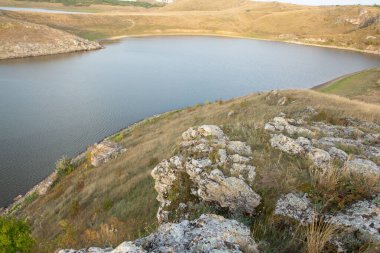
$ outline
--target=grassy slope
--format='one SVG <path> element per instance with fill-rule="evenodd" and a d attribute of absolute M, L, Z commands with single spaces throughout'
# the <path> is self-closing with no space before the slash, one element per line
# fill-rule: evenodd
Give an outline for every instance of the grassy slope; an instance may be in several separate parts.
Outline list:
<path fill-rule="evenodd" d="M 367 102 L 372 103 L 380 104 L 380 68 L 368 70 L 351 75 L 343 77 L 316 88 L 318 90 L 324 93 L 336 94 L 342 96 Z"/>
<path fill-rule="evenodd" d="M 265 94 L 255 94 L 227 101 L 198 106 L 170 113 L 137 126 L 131 131 L 124 131 L 121 143 L 129 149 L 125 154 L 105 165 L 94 169 L 79 169 L 63 179 L 45 196 L 38 198 L 17 214 L 21 217 L 28 217 L 32 224 L 34 235 L 41 241 L 35 252 L 50 252 L 59 247 L 79 247 L 91 245 L 105 246 L 109 243 L 114 245 L 124 240 L 135 238 L 144 233 L 145 228 L 154 228 L 157 205 L 150 171 L 159 161 L 170 156 L 173 152 L 182 132 L 191 126 L 203 124 L 215 124 L 224 125 L 226 131 L 232 138 L 247 141 L 255 151 L 254 159 L 258 174 L 257 191 L 267 199 L 267 210 L 271 210 L 274 201 L 281 193 L 302 187 L 308 179 L 308 170 L 304 162 L 280 154 L 268 145 L 268 134 L 254 130 L 253 125 L 259 125 L 281 112 L 291 113 L 304 108 L 307 104 L 324 111 L 331 117 L 351 116 L 380 123 L 380 106 L 367 104 L 361 102 L 308 90 L 300 91 L 284 91 L 280 93 L 295 102 L 283 107 L 274 105 L 265 100 Z M 227 114 L 232 110 L 236 113 L 228 119 Z M 116 228 L 118 232 L 114 233 L 112 228 Z"/>
<path fill-rule="evenodd" d="M 263 3 L 235 0 L 226 5 L 226 0 L 209 1 L 189 0 L 182 0 L 172 5 L 152 10 L 127 11 L 121 7 L 118 11 L 108 10 L 104 13 L 93 15 L 72 15 L 31 13 L 6 13 L 8 16 L 65 30 L 89 39 L 100 39 L 115 36 L 146 34 L 212 34 L 251 37 L 256 38 L 291 41 L 329 46 L 336 46 L 363 50 L 370 49 L 378 49 L 380 45 L 380 29 L 378 24 L 373 24 L 365 28 L 360 29 L 355 25 L 342 21 L 345 18 L 357 18 L 362 7 L 356 6 L 324 7 L 312 7 L 273 3 Z M 374 7 L 365 7 L 373 16 L 380 15 L 380 8 Z M 368 40 L 366 36 L 374 36 Z"/>

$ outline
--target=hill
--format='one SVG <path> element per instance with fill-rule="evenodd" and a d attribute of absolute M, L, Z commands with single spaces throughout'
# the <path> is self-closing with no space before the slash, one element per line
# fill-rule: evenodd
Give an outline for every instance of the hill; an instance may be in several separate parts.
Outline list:
<path fill-rule="evenodd" d="M 200 34 L 230 36 L 264 39 L 328 47 L 334 47 L 360 51 L 375 54 L 380 54 L 379 18 L 380 14 L 380 8 L 376 7 L 350 6 L 337 6 L 313 7 L 274 3 L 267 3 L 236 1 L 229 1 L 229 5 L 224 6 L 224 1 L 206 1 L 198 2 L 194 0 L 185 0 L 162 8 L 136 11 L 111 10 L 90 15 L 51 14 L 41 13 L 13 12 L 5 12 L 4 15 L 10 18 L 47 26 L 65 31 L 87 39 L 95 40 L 126 36 L 145 35 L 188 34 Z"/>
<path fill-rule="evenodd" d="M 334 94 L 366 102 L 380 104 L 380 69 L 376 68 L 376 69 L 367 70 L 357 73 L 348 75 L 337 79 L 327 83 L 315 88 L 316 89 L 324 93 Z"/>
<path fill-rule="evenodd" d="M 176 1 L 172 4 L 167 5 L 161 10 L 166 11 L 217 11 L 235 8 L 237 8 L 245 5 L 250 2 L 246 0 L 218 0 L 212 1 L 192 0 L 180 0 Z"/>
<path fill-rule="evenodd" d="M 307 90 L 300 91 L 294 90 L 273 93 L 253 94 L 245 97 L 187 108 L 145 120 L 109 138 L 126 148 L 126 152 L 98 167 L 92 167 L 86 162 L 71 173 L 63 177 L 44 195 L 30 197 L 23 205 L 15 207 L 12 211 L 15 216 L 28 218 L 32 225 L 34 235 L 39 242 L 34 252 L 51 252 L 59 247 L 70 248 L 79 248 L 92 245 L 99 246 L 116 245 L 125 240 L 131 240 L 150 232 L 157 226 L 156 214 L 159 203 L 155 200 L 154 180 L 150 176 L 151 171 L 159 162 L 177 152 L 181 134 L 190 127 L 206 124 L 222 125 L 224 130 L 232 140 L 246 141 L 254 151 L 253 158 L 258 176 L 255 182 L 255 190 L 264 200 L 267 206 L 267 214 L 272 215 L 274 203 L 280 196 L 294 190 L 310 187 L 309 161 L 283 154 L 269 145 L 270 135 L 261 130 L 265 123 L 283 111 L 287 115 L 295 115 L 309 106 L 315 108 L 319 113 L 312 119 L 335 124 L 344 124 L 344 118 L 351 117 L 380 124 L 380 106 Z M 368 190 L 356 189 L 353 194 L 348 194 L 338 201 L 341 209 L 367 194 Z M 279 233 L 278 236 L 286 236 L 287 231 L 273 229 L 272 233 Z M 344 149 L 348 152 L 359 152 L 355 149 Z M 268 216 L 259 218 L 255 216 L 262 223 Z M 300 246 L 288 245 L 295 250 Z M 369 188 L 371 193 L 378 188 Z M 282 247 L 285 245 L 281 244 L 273 247 Z M 278 100 L 286 100 L 279 104 Z M 335 204 L 328 208 L 336 208 Z"/>
<path fill-rule="evenodd" d="M 101 47 L 99 43 L 86 40 L 73 35 L 66 32 L 54 29 L 47 26 L 34 24 L 29 22 L 22 21 L 3 16 L 0 11 L 0 60 L 3 59 L 24 57 L 54 54 L 100 49 Z"/>

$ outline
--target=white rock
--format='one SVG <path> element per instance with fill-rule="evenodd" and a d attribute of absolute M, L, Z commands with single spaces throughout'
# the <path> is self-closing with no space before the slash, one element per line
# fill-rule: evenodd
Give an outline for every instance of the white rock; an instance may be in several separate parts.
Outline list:
<path fill-rule="evenodd" d="M 284 216 L 292 218 L 298 221 L 302 224 L 305 225 L 312 222 L 316 218 L 316 214 L 310 201 L 305 194 L 301 193 L 291 193 L 282 196 L 277 202 L 275 209 L 275 214 Z"/>
<path fill-rule="evenodd" d="M 250 158 L 242 156 L 238 154 L 236 154 L 228 156 L 229 161 L 233 163 L 237 163 L 246 164 L 250 162 L 251 160 Z"/>
<path fill-rule="evenodd" d="M 331 147 L 328 152 L 329 152 L 329 153 L 332 158 L 340 160 L 340 161 L 345 162 L 348 158 L 348 157 L 347 153 L 342 150 L 335 147 Z"/>
<path fill-rule="evenodd" d="M 341 212 L 334 216 L 327 216 L 327 220 L 337 225 L 343 226 L 351 230 L 358 231 L 365 237 L 370 237 L 366 239 L 374 240 L 380 243 L 380 194 L 371 200 L 367 200 L 359 201 L 355 203 Z"/>
<path fill-rule="evenodd" d="M 345 167 L 351 172 L 353 173 L 370 174 L 374 174 L 379 175 L 380 173 L 380 167 L 378 166 L 373 162 L 369 160 L 357 158 L 357 159 L 350 160 L 345 163 Z"/>
<path fill-rule="evenodd" d="M 328 168 L 329 170 L 331 158 L 329 153 L 321 149 L 316 148 L 312 148 L 308 154 L 309 159 L 311 159 L 316 167 L 319 168 L 323 169 L 325 172 Z"/>
<path fill-rule="evenodd" d="M 182 135 L 183 140 L 192 140 L 197 138 L 206 137 L 212 137 L 218 139 L 226 139 L 226 137 L 220 127 L 213 125 L 204 125 L 197 128 L 191 128 L 184 132 Z"/>
<path fill-rule="evenodd" d="M 252 151 L 250 145 L 249 147 L 246 143 L 239 141 L 230 141 L 227 146 L 227 150 L 229 154 L 238 154 L 244 156 L 248 156 L 252 155 Z"/>
<path fill-rule="evenodd" d="M 287 119 L 283 117 L 274 117 L 273 120 L 269 122 L 264 125 L 264 129 L 268 131 L 275 132 L 281 132 L 291 134 L 297 134 L 302 135 L 313 136 L 314 132 L 306 128 L 298 126 L 300 122 L 297 121 L 292 119 Z"/>
<path fill-rule="evenodd" d="M 226 207 L 232 212 L 240 212 L 252 214 L 255 212 L 255 208 L 260 204 L 261 198 L 258 194 L 253 191 L 242 179 L 234 177 L 225 177 L 222 172 L 215 168 L 210 174 L 209 178 L 198 182 L 199 187 L 198 192 L 199 197 L 205 201 L 216 202 L 222 207 Z"/>
<path fill-rule="evenodd" d="M 274 134 L 270 140 L 271 146 L 287 153 L 297 155 L 305 153 L 305 149 L 297 142 L 293 139 L 282 134 Z"/>
<path fill-rule="evenodd" d="M 237 163 L 233 163 L 235 164 L 232 164 L 231 173 L 232 176 L 238 177 L 244 179 L 246 179 L 249 183 L 253 183 L 254 180 L 256 175 L 256 171 L 255 167 L 250 165 Z"/>

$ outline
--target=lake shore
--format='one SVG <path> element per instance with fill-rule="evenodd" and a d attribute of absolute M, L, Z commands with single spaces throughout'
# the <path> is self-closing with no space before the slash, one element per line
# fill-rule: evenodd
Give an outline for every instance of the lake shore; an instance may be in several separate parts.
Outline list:
<path fill-rule="evenodd" d="M 28 198 L 34 198 L 37 196 L 45 195 L 57 179 L 57 173 L 54 169 L 51 174 L 50 174 L 23 194 L 18 195 L 13 202 L 6 206 L 2 207 L 0 205 L 0 215 L 6 215 L 11 214 L 21 208 L 24 203 L 28 202 Z M 121 129 L 110 135 L 103 138 L 97 142 L 90 146 L 91 147 L 106 140 L 112 140 L 116 136 L 123 134 L 125 135 L 126 133 L 143 124 L 167 115 L 186 109 L 187 108 L 182 109 L 169 111 L 157 114 L 143 119 L 133 123 Z M 310 90 L 317 90 L 322 87 L 329 85 L 329 84 L 345 78 L 357 74 L 363 71 L 358 71 L 356 72 L 350 73 L 331 80 L 327 82 L 311 87 Z M 71 159 L 72 163 L 80 163 L 86 159 L 87 149 L 79 153 Z M 242 98 L 246 96 L 242 96 L 240 97 L 232 98 L 232 100 Z M 259 94 L 263 92 L 256 92 L 252 94 Z M 153 36 L 151 35 L 145 35 L 148 36 Z"/>
<path fill-rule="evenodd" d="M 279 40 L 256 37 L 253 37 L 235 34 L 209 33 L 204 33 L 184 32 L 182 33 L 155 33 L 133 34 L 129 35 L 115 36 L 97 40 L 99 43 L 120 40 L 126 38 L 150 37 L 161 36 L 200 36 L 221 37 L 230 38 L 243 39 L 247 39 L 260 41 L 279 42 L 307 46 L 326 48 L 351 51 L 379 56 L 380 56 L 380 50 L 363 50 L 349 47 L 345 47 L 329 45 L 325 45 L 309 43 L 287 40 Z"/>

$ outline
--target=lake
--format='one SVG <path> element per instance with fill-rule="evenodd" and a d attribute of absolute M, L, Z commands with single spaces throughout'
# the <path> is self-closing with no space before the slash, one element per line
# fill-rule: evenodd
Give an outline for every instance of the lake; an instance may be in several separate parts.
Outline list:
<path fill-rule="evenodd" d="M 0 6 L 0 10 L 9 11 L 23 11 L 40 13 L 44 13 L 63 14 L 93 14 L 88 12 L 74 11 L 67 11 L 50 9 L 38 8 L 16 7 Z"/>
<path fill-rule="evenodd" d="M 52 172 L 56 160 L 64 155 L 73 156 L 92 144 L 128 125 L 149 116 L 159 113 L 219 99 L 227 99 L 259 91 L 265 91 L 273 89 L 308 88 L 345 74 L 373 67 L 380 66 L 380 57 L 348 51 L 264 41 L 215 37 L 168 36 L 158 37 L 129 38 L 106 46 L 103 50 L 81 53 L 0 61 L 0 206 L 6 205 L 16 196 L 23 193 Z"/>

